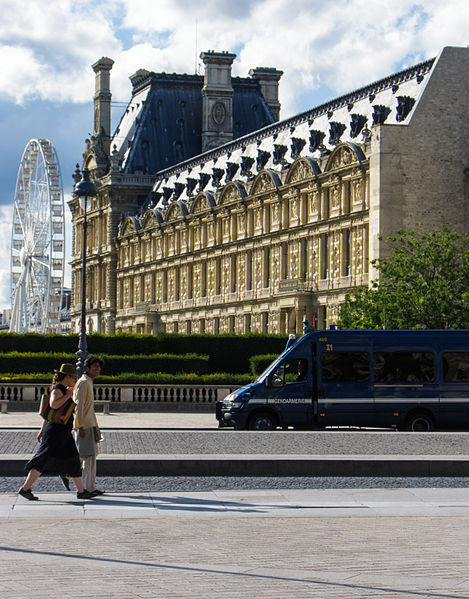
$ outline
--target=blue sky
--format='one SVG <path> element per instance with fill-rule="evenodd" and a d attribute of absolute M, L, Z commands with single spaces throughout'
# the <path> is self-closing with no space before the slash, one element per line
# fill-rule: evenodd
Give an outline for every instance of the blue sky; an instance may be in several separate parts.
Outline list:
<path fill-rule="evenodd" d="M 285 118 L 418 62 L 437 55 L 443 46 L 466 46 L 469 42 L 469 9 L 466 0 L 427 0 L 420 2 L 401 0 L 339 0 L 329 3 L 318 0 L 199 0 L 47 0 L 0 0 L 0 160 L 0 310 L 9 306 L 9 264 L 12 209 L 17 173 L 23 151 L 30 138 L 45 138 L 52 141 L 58 154 L 66 199 L 71 195 L 75 163 L 80 162 L 86 139 L 92 130 L 94 77 L 91 64 L 104 55 L 116 61 L 110 75 L 113 97 L 113 121 L 117 124 L 130 93 L 129 76 L 140 68 L 156 71 L 192 73 L 198 68 L 198 53 L 209 50 L 236 52 L 233 75 L 247 76 L 250 68 L 261 66 L 275 67 L 284 71 L 280 84 L 281 117 Z"/>

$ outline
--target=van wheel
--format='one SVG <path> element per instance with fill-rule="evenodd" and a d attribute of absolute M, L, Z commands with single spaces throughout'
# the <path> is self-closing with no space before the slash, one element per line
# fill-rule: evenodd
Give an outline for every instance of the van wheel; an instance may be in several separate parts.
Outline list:
<path fill-rule="evenodd" d="M 405 425 L 405 430 L 415 432 L 431 432 L 434 428 L 434 424 L 433 420 L 430 415 L 424 412 L 417 412 L 410 415 L 407 419 Z"/>
<path fill-rule="evenodd" d="M 259 431 L 268 430 L 274 430 L 277 426 L 276 417 L 272 414 L 268 412 L 259 412 L 251 417 L 249 420 L 249 430 L 255 430 Z"/>

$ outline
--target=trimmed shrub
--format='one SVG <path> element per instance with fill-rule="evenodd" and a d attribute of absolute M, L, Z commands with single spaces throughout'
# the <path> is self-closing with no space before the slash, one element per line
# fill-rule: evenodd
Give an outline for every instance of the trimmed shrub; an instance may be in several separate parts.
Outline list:
<path fill-rule="evenodd" d="M 264 354 L 262 355 L 251 356 L 250 361 L 250 370 L 253 376 L 257 377 L 258 376 L 267 369 L 268 366 L 277 358 L 279 354 Z"/>
<path fill-rule="evenodd" d="M 217 335 L 202 334 L 198 335 L 161 334 L 155 336 L 124 333 L 109 335 L 94 333 L 87 336 L 88 349 L 91 354 L 103 356 L 116 356 L 170 354 L 199 354 L 209 355 L 208 372 L 217 372 L 246 373 L 250 370 L 249 358 L 254 355 L 280 353 L 285 349 L 286 337 L 281 335 L 252 334 L 242 335 L 227 334 Z M 26 353 L 75 354 L 78 346 L 78 335 L 43 335 L 32 333 L 17 334 L 13 333 L 0 333 L 0 354 L 14 352 Z M 76 361 L 75 356 L 72 361 Z"/>
<path fill-rule="evenodd" d="M 99 354 L 104 361 L 104 370 L 109 376 L 129 371 L 140 374 L 160 372 L 172 374 L 189 372 L 199 374 L 207 373 L 209 357 L 195 354 L 175 355 L 163 354 L 120 356 Z M 76 363 L 76 354 L 56 353 L 29 353 L 12 352 L 0 355 L 0 372 L 9 373 L 44 373 L 51 372 L 65 362 Z"/>

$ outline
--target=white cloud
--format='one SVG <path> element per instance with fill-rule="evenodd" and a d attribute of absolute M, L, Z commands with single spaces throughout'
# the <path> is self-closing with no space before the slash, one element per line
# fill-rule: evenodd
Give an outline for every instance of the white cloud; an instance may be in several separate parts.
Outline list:
<path fill-rule="evenodd" d="M 128 77 L 139 68 L 173 72 L 194 72 L 200 51 L 209 49 L 234 51 L 239 55 L 232 72 L 246 77 L 250 68 L 257 66 L 274 66 L 284 71 L 280 92 L 284 116 L 311 106 L 298 106 L 297 97 L 324 84 L 335 93 L 343 93 L 390 73 L 407 61 L 421 60 L 436 55 L 443 45 L 466 45 L 469 17 L 466 0 L 428 0 L 420 4 L 412 0 L 374 0 L 338 0 L 332 4 L 316 0 L 210 0 L 201 3 L 190 0 L 75 0 L 51 0 L 46 4 L 40 0 L 2 0 L 2 19 L 0 23 L 0 60 L 5 67 L 0 73 L 0 94 L 20 103 L 31 97 L 57 101 L 89 102 L 93 92 L 93 75 L 89 66 L 104 54 L 113 58 L 112 87 L 114 100 L 124 101 L 128 99 L 130 88 Z"/>
<path fill-rule="evenodd" d="M 438 0 L 427 0 L 423 5 L 410 0 L 391 2 L 387 0 L 339 0 L 333 3 L 325 3 L 320 0 L 261 0 L 237 3 L 214 1 L 195 3 L 184 0 L 161 0 L 153 4 L 143 0 L 123 0 L 121 5 L 125 8 L 124 25 L 133 31 L 135 42 L 158 45 L 159 52 L 147 55 L 158 63 L 147 61 L 143 45 L 137 55 L 146 69 L 193 72 L 194 66 L 196 20 L 198 52 L 210 49 L 236 51 L 239 58 L 233 66 L 233 73 L 246 76 L 250 68 L 257 66 L 274 66 L 284 71 L 280 89 L 283 117 L 309 107 L 298 105 L 297 98 L 307 89 L 313 90 L 324 84 L 339 95 L 395 71 L 406 61 L 415 62 L 437 55 L 443 45 L 466 45 L 469 26 L 469 14 L 462 0 L 451 0 L 443 5 Z"/>

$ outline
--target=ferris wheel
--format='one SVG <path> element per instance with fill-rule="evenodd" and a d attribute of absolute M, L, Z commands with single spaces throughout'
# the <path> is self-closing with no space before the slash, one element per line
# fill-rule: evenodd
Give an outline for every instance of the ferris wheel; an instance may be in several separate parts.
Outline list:
<path fill-rule="evenodd" d="M 12 308 L 10 332 L 35 332 L 44 333 L 60 331 L 60 316 L 62 303 L 65 257 L 64 202 L 59 162 L 53 145 L 49 140 L 31 139 L 24 150 L 18 172 L 13 213 L 11 248 L 11 286 Z"/>

